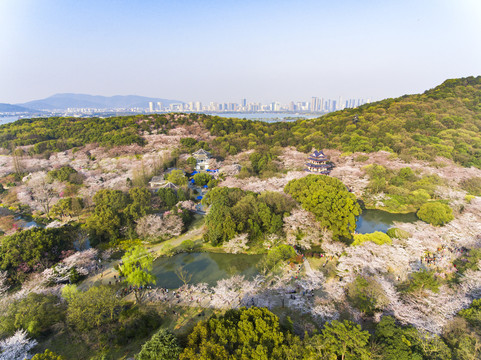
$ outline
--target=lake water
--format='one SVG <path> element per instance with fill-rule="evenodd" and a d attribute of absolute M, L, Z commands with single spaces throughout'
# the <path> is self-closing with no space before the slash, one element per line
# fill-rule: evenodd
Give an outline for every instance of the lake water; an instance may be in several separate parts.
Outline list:
<path fill-rule="evenodd" d="M 380 210 L 370 209 L 365 209 L 362 214 L 358 217 L 356 225 L 356 232 L 361 234 L 370 233 L 377 231 L 386 232 L 390 228 L 394 226 L 394 222 L 411 223 L 417 221 L 418 219 L 415 213 L 399 214 L 395 214 Z"/>
<path fill-rule="evenodd" d="M 292 121 L 295 121 L 299 119 L 310 119 L 317 118 L 321 116 L 321 114 L 290 113 L 268 113 L 270 112 L 262 113 L 242 113 L 235 112 L 231 113 L 207 113 L 205 114 L 210 115 L 228 118 L 237 118 L 251 120 L 257 120 L 267 122 Z"/>
<path fill-rule="evenodd" d="M 205 113 L 211 115 L 228 118 L 236 118 L 252 120 L 257 120 L 267 122 L 291 121 L 295 121 L 298 119 L 311 119 L 320 117 L 323 114 L 316 114 L 294 113 L 271 113 L 267 112 L 251 113 L 240 113 L 235 112 L 231 113 Z M 8 116 L 4 117 L 0 117 L 0 125 L 10 123 L 20 119 L 20 116 Z"/>
<path fill-rule="evenodd" d="M 193 284 L 202 283 L 206 283 L 210 285 L 215 285 L 218 280 L 230 277 L 234 275 L 244 275 L 246 278 L 251 279 L 260 273 L 256 266 L 264 255 L 229 254 L 219 253 L 182 253 L 171 257 L 166 257 L 158 258 L 154 263 L 152 272 L 157 278 L 156 286 L 164 288 L 174 289 L 184 285 L 175 272 L 176 269 L 183 267 L 192 277 L 189 283 Z"/>
<path fill-rule="evenodd" d="M 9 123 L 16 121 L 21 117 L 18 116 L 8 116 L 4 117 L 0 117 L 0 125 L 6 124 Z"/>

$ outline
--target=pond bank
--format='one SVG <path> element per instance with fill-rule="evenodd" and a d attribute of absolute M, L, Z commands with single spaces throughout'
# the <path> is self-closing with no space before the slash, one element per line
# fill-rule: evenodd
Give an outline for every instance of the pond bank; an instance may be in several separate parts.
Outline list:
<path fill-rule="evenodd" d="M 402 223 L 415 223 L 418 219 L 415 213 L 410 213 L 402 214 L 392 213 L 381 210 L 367 209 L 357 218 L 356 227 L 356 233 L 364 234 L 367 233 L 372 233 L 376 231 L 386 232 L 389 228 L 394 227 L 395 222 Z"/>

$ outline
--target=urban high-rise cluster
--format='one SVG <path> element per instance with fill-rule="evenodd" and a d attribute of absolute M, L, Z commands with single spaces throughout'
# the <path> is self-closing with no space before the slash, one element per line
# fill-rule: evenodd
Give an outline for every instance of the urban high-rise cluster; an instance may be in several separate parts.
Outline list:
<path fill-rule="evenodd" d="M 200 102 L 175 103 L 164 106 L 159 102 L 149 102 L 149 112 L 241 112 L 305 112 L 322 113 L 340 110 L 347 108 L 354 108 L 370 102 L 370 99 L 349 99 L 343 100 L 341 96 L 337 100 L 331 99 L 327 99 L 316 97 L 312 97 L 311 101 L 292 101 L 287 104 L 283 104 L 279 102 L 274 102 L 267 104 L 263 104 L 259 102 L 247 102 L 246 98 L 237 103 L 223 103 L 211 102 L 207 105 Z"/>

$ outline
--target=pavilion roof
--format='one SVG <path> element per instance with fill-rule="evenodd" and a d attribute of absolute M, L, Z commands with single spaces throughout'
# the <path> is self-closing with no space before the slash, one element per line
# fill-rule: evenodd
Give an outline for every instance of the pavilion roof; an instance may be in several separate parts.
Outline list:
<path fill-rule="evenodd" d="M 211 155 L 210 152 L 207 151 L 203 149 L 200 149 L 198 150 L 191 155 L 196 156 L 209 156 Z"/>
<path fill-rule="evenodd" d="M 320 151 L 315 150 L 310 156 L 310 158 L 321 159 L 325 159 L 323 158 L 327 159 L 327 157 L 323 152 L 322 150 Z"/>
<path fill-rule="evenodd" d="M 171 182 L 168 182 L 166 183 L 160 187 L 163 188 L 168 188 L 176 190 L 178 189 L 177 185 L 176 185 Z"/>

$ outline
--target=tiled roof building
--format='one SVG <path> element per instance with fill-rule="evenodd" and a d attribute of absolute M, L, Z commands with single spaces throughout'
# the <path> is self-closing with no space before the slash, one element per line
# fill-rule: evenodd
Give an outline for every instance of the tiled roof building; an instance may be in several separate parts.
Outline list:
<path fill-rule="evenodd" d="M 316 150 L 308 157 L 306 165 L 307 167 L 305 170 L 310 172 L 327 175 L 329 174 L 332 167 L 332 165 L 327 157 L 322 151 L 318 151 Z"/>

